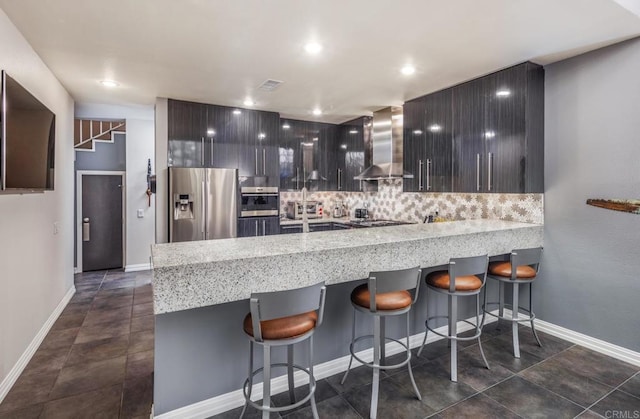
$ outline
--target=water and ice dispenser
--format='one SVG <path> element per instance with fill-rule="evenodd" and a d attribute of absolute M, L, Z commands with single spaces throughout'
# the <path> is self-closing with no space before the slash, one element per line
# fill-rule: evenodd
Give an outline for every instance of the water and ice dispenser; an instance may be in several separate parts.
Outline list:
<path fill-rule="evenodd" d="M 189 194 L 174 194 L 174 220 L 187 219 L 194 219 L 193 204 L 193 195 Z"/>

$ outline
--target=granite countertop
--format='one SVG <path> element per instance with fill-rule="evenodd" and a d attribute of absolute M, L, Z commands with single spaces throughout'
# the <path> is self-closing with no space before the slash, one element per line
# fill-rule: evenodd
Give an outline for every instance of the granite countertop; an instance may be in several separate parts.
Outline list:
<path fill-rule="evenodd" d="M 496 255 L 510 252 L 514 248 L 542 246 L 542 225 L 492 220 L 468 220 L 461 221 L 281 235 L 163 244 L 152 245 L 154 304 L 156 314 L 207 306 L 245 299 L 253 292 L 273 291 L 306 286 L 322 280 L 329 284 L 366 278 L 369 271 L 405 268 L 411 266 L 433 266 L 447 263 L 449 258 L 482 254 Z"/>

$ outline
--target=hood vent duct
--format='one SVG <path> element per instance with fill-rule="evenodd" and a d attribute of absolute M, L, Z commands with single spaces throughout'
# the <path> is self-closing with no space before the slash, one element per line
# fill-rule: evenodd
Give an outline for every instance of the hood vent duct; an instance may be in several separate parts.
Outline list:
<path fill-rule="evenodd" d="M 407 178 L 413 178 L 413 175 L 403 170 L 403 116 L 402 107 L 388 107 L 373 113 L 372 156 L 372 165 L 367 168 L 353 179 L 360 180 L 373 180 Z"/>

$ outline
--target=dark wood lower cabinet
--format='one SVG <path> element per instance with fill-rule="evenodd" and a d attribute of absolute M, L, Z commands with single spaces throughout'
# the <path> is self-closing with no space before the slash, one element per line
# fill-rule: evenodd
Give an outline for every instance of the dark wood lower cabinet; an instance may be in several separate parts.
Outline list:
<path fill-rule="evenodd" d="M 280 234 L 279 217 L 253 217 L 251 218 L 243 218 L 238 220 L 238 237 L 250 237 Z"/>

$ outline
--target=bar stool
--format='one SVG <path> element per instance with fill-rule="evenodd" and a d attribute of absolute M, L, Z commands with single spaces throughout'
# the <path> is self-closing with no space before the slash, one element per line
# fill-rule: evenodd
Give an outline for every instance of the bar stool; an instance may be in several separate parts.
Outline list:
<path fill-rule="evenodd" d="M 389 271 L 370 272 L 368 282 L 357 287 L 351 292 L 351 300 L 353 308 L 352 341 L 349 348 L 351 356 L 347 370 L 341 382 L 343 385 L 350 370 L 354 358 L 361 363 L 373 369 L 372 395 L 371 399 L 370 418 L 376 419 L 379 389 L 380 370 L 395 369 L 407 365 L 413 388 L 419 400 L 421 400 L 421 396 L 414 379 L 410 365 L 411 353 L 409 343 L 409 312 L 418 297 L 421 271 L 419 267 L 409 268 L 409 269 Z M 406 313 L 406 344 L 398 340 L 385 336 L 385 319 L 389 316 L 396 316 Z M 381 365 L 381 360 L 384 360 L 385 344 L 387 340 L 396 342 L 406 349 L 407 357 L 401 362 L 391 365 Z M 356 321 L 356 311 L 373 316 L 374 324 L 373 335 L 355 337 Z M 354 347 L 356 343 L 363 339 L 373 339 L 373 362 L 366 362 L 356 355 Z M 415 289 L 415 294 L 412 300 L 409 290 Z"/>
<path fill-rule="evenodd" d="M 513 344 L 514 358 L 520 358 L 518 327 L 519 322 L 530 322 L 532 331 L 538 345 L 542 347 L 541 343 L 534 326 L 535 313 L 532 312 L 532 301 L 531 286 L 537 276 L 543 247 L 523 249 L 515 249 L 511 252 L 509 261 L 493 262 L 489 263 L 489 278 L 499 281 L 499 302 L 487 302 L 487 294 L 485 290 L 483 309 L 483 318 L 487 314 L 512 323 Z M 527 309 L 519 306 L 519 284 L 529 284 L 529 308 Z M 512 304 L 505 304 L 504 287 L 509 282 L 512 286 Z M 498 316 L 489 311 L 487 306 L 498 305 L 499 309 Z M 505 317 L 504 312 L 505 307 L 510 308 L 512 312 L 511 317 Z M 520 317 L 520 311 L 525 313 L 526 317 Z"/>
<path fill-rule="evenodd" d="M 480 352 L 487 369 L 490 369 L 482 347 L 482 343 L 480 338 L 484 322 L 479 321 L 480 306 L 479 301 L 479 295 L 486 282 L 488 259 L 487 255 L 462 258 L 451 258 L 448 265 L 448 270 L 435 271 L 426 276 L 427 291 L 431 290 L 448 296 L 448 316 L 431 316 L 425 322 L 426 329 L 424 340 L 417 354 L 420 355 L 426 342 L 429 331 L 450 340 L 451 352 L 450 367 L 451 381 L 457 382 L 457 341 L 478 340 Z M 476 324 L 465 319 L 461 320 L 475 327 L 474 336 L 464 337 L 457 336 L 458 308 L 458 297 L 466 297 L 469 296 L 476 296 Z M 433 329 L 429 323 L 438 318 L 448 318 L 448 335 L 443 334 Z"/>
<path fill-rule="evenodd" d="M 268 419 L 270 412 L 279 412 L 295 408 L 310 400 L 314 418 L 318 418 L 314 394 L 316 387 L 313 371 L 313 336 L 315 329 L 322 324 L 325 301 L 326 288 L 323 282 L 310 286 L 286 291 L 259 293 L 252 293 L 250 300 L 250 313 L 244 318 L 243 327 L 250 340 L 249 375 L 243 386 L 245 404 L 240 417 L 244 416 L 248 404 L 262 411 L 262 419 Z M 278 407 L 271 407 L 271 371 L 272 367 L 287 367 L 290 405 Z M 304 371 L 309 377 L 309 393 L 301 400 L 295 403 L 293 369 Z M 293 364 L 293 345 L 309 339 L 309 369 Z M 263 370 L 263 402 L 261 406 L 250 400 L 254 376 Z M 271 363 L 271 347 L 287 346 L 287 363 Z M 253 361 L 254 343 L 263 347 L 263 367 L 253 371 Z"/>

